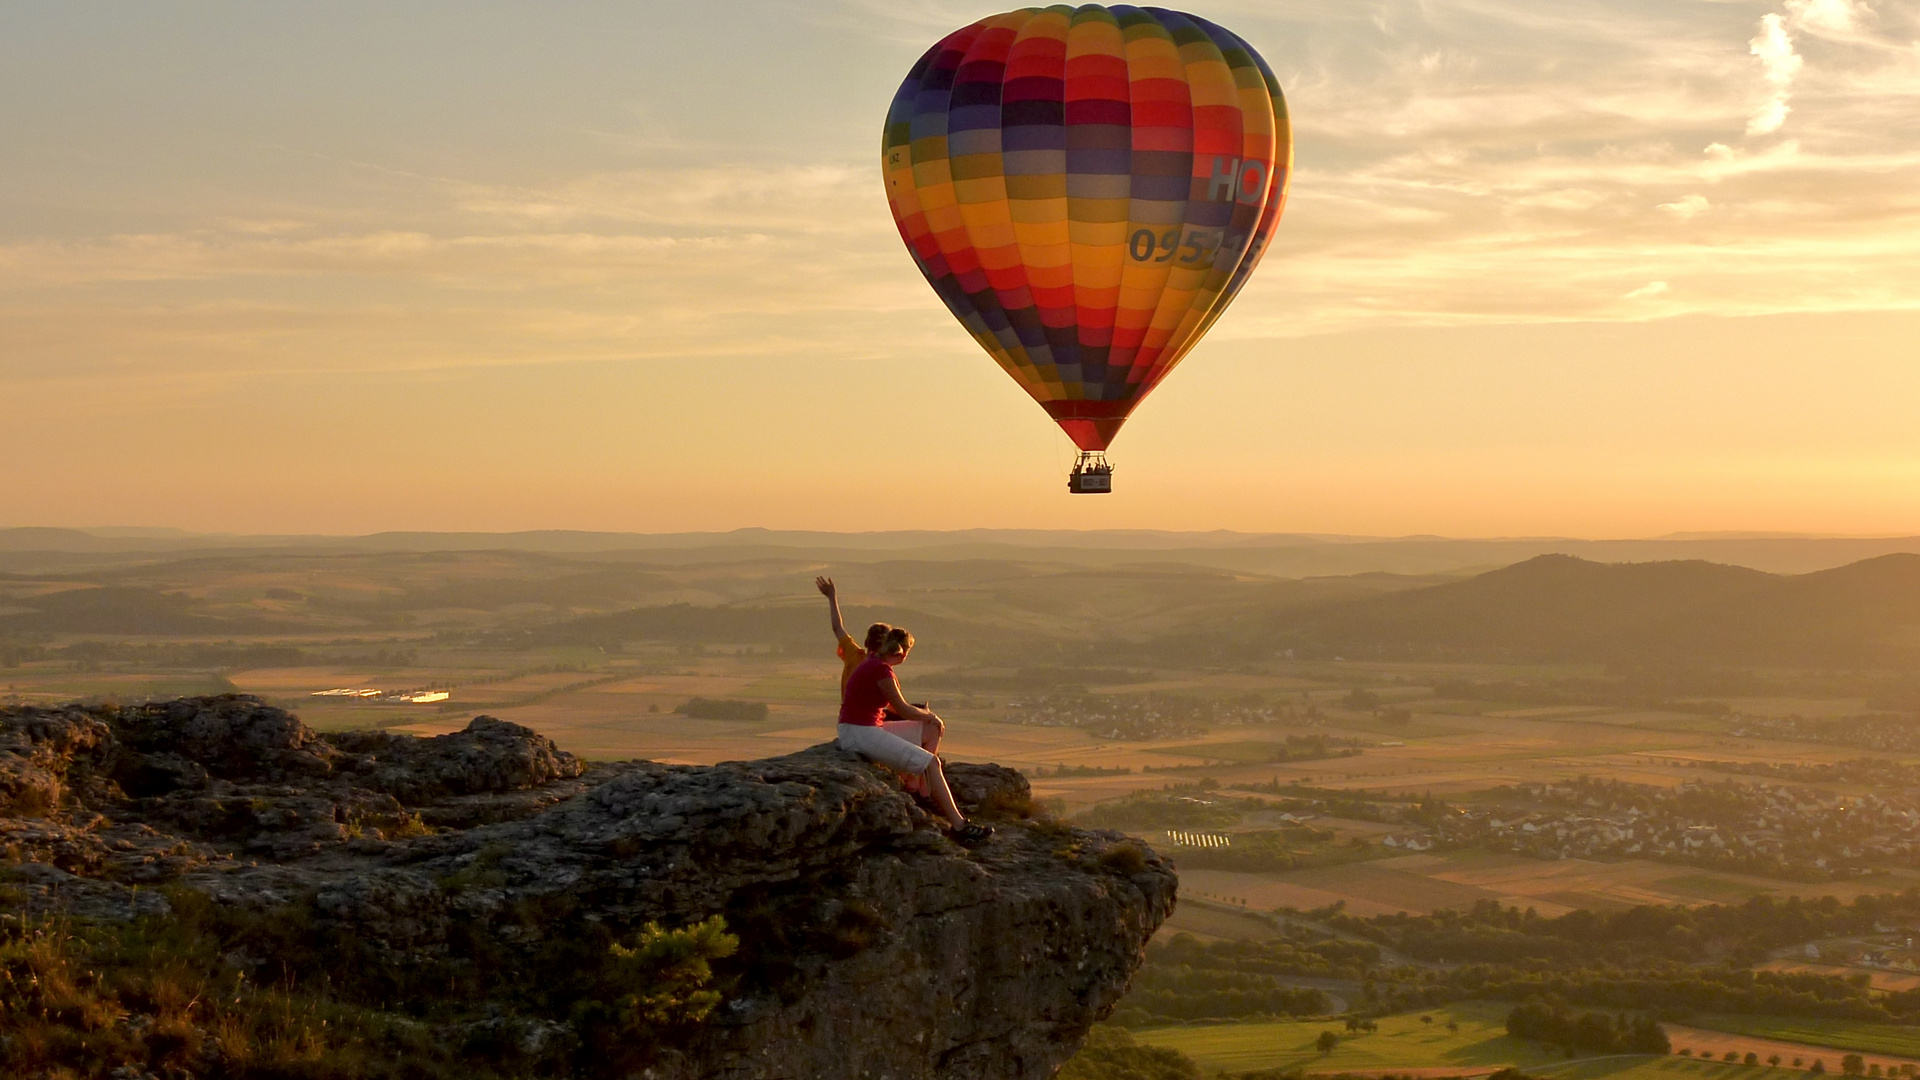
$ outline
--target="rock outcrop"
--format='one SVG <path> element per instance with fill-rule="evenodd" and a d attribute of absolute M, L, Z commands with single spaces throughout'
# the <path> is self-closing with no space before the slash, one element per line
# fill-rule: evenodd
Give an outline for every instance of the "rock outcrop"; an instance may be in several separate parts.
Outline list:
<path fill-rule="evenodd" d="M 827 744 L 781 758 L 696 767 L 641 762 L 588 766 L 529 729 L 481 716 L 460 733 L 422 739 L 376 732 L 317 734 L 291 715 L 249 697 L 227 696 L 135 706 L 0 710 L 0 881 L 27 909 L 90 920 L 183 920 L 203 909 L 218 917 L 227 965 L 330 991 L 408 1020 L 508 1074 L 737 1078 L 1036 1078 L 1049 1076 L 1122 994 L 1148 939 L 1173 906 L 1176 880 L 1168 863 L 1118 834 L 1072 829 L 1037 816 L 1020 774 L 991 765 L 950 764 L 952 784 L 969 814 L 998 826 L 993 839 L 971 851 L 952 843 L 889 773 Z M 713 960 L 707 1007 L 670 1014 L 641 984 L 610 986 L 616 966 L 655 956 L 654 978 L 692 976 L 648 936 L 718 916 L 739 944 Z M 218 1040 L 174 1063 L 184 1075 L 223 1075 Z"/>

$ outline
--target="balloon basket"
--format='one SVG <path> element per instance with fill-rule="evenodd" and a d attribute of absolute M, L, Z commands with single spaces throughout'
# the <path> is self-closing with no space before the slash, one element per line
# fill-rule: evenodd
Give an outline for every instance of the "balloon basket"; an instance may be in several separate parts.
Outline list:
<path fill-rule="evenodd" d="M 1079 455 L 1068 480 L 1068 490 L 1075 494 L 1111 494 L 1113 468 L 1106 460 L 1103 453 L 1082 451 Z"/>

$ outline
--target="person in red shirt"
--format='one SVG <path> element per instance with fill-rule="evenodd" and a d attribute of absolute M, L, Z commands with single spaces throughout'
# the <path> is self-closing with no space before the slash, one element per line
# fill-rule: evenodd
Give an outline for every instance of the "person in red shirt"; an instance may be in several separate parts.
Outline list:
<path fill-rule="evenodd" d="M 957 806 L 938 757 L 923 746 L 889 731 L 883 726 L 889 713 L 925 724 L 940 725 L 940 719 L 930 710 L 905 701 L 893 669 L 908 657 L 915 641 L 905 628 L 893 627 L 886 634 L 878 647 L 855 667 L 846 684 L 837 731 L 838 745 L 900 772 L 923 778 L 937 810 L 952 826 L 951 836 L 963 844 L 980 843 L 992 835 L 992 828 L 967 821 Z"/>
<path fill-rule="evenodd" d="M 867 629 L 864 644 L 856 642 L 846 629 L 837 600 L 837 588 L 831 577 L 817 576 L 815 586 L 829 601 L 831 627 L 837 643 L 836 655 L 842 660 L 843 668 L 840 683 L 844 702 L 848 682 L 857 666 L 871 654 L 879 649 L 882 641 L 892 627 L 884 622 L 876 622 Z M 890 715 L 881 724 L 884 729 L 937 755 L 944 728 L 944 722 L 912 720 Z M 904 788 L 914 795 L 928 795 L 929 791 L 923 778 L 915 772 L 904 777 Z"/>

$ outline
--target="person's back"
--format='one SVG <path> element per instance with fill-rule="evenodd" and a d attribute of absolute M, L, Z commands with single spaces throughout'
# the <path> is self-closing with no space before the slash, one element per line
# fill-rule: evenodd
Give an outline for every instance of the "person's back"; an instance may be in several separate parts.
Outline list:
<path fill-rule="evenodd" d="M 884 658 L 876 653 L 869 653 L 849 674 L 843 689 L 843 698 L 838 723 L 868 727 L 879 726 L 886 717 L 890 701 L 882 684 L 894 684 L 895 678 L 892 667 Z"/>
<path fill-rule="evenodd" d="M 855 668 L 870 655 L 870 650 L 864 648 L 849 635 L 843 633 L 837 638 L 836 655 L 842 662 L 843 666 L 840 682 L 843 698 L 848 681 Z"/>

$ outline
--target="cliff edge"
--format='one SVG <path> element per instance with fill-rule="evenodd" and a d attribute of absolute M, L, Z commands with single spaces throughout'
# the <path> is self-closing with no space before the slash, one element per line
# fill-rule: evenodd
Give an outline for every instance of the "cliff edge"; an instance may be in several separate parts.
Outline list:
<path fill-rule="evenodd" d="M 948 775 L 967 813 L 999 826 L 993 839 L 973 851 L 951 843 L 889 773 L 827 744 L 784 757 L 695 768 L 640 762 L 588 766 L 527 728 L 479 716 L 464 731 L 427 739 L 369 731 L 318 735 L 292 715 L 245 696 L 223 696 L 142 705 L 0 709 L 0 1061 L 12 1076 L 72 1071 L 132 1080 L 259 1076 L 789 1078 L 1037 1078 L 1050 1076 L 1122 994 L 1150 936 L 1173 908 L 1176 880 L 1169 863 L 1119 834 L 1072 829 L 1035 814 L 1024 778 L 999 766 L 952 763 Z"/>

